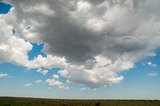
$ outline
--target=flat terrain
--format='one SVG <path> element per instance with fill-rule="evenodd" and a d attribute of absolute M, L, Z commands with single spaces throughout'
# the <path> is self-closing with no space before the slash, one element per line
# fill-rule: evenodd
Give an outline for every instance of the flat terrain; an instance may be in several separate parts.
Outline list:
<path fill-rule="evenodd" d="M 31 98 L 25 98 L 9 97 L 0 97 L 0 106 L 160 106 L 160 100 L 67 100 L 65 99 L 66 100 L 58 99 L 47 99 Z"/>

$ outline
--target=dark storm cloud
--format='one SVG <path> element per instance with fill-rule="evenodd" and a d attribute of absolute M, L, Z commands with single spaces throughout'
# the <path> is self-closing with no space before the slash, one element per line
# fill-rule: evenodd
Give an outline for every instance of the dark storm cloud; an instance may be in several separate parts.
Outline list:
<path fill-rule="evenodd" d="M 97 17 L 101 20 L 104 20 L 99 16 L 96 11 L 92 11 L 96 9 L 95 8 L 100 10 L 102 8 L 95 7 L 98 5 L 102 5 L 102 3 L 107 2 L 109 6 L 108 5 L 108 9 L 110 5 L 112 8 L 117 5 L 118 6 L 125 6 L 125 1 L 116 1 L 108 0 L 110 1 L 98 0 L 100 1 L 92 0 L 94 1 L 88 0 L 91 6 L 91 7 L 86 14 L 90 14 L 92 16 L 86 16 L 85 18 L 83 11 L 77 12 L 78 11 L 78 7 L 74 6 L 77 5 L 78 1 L 71 0 L 66 2 L 67 1 L 59 0 L 49 0 L 45 1 L 41 0 L 34 2 L 36 1 L 21 0 L 19 1 L 15 0 L 17 1 L 12 1 L 13 5 L 15 5 L 16 14 L 18 18 L 19 22 L 21 22 L 21 20 L 26 20 L 26 23 L 31 27 L 31 31 L 36 32 L 38 32 L 39 36 L 41 40 L 49 45 L 47 52 L 54 55 L 62 57 L 65 56 L 66 58 L 69 62 L 82 63 L 86 62 L 88 60 L 93 60 L 96 55 L 105 53 L 108 54 L 113 54 L 115 53 L 114 57 L 115 56 L 117 59 L 116 54 L 117 54 L 123 55 L 124 53 L 133 52 L 146 48 L 146 45 L 140 44 L 136 40 L 134 41 L 131 39 L 126 40 L 120 39 L 126 36 L 134 36 L 133 34 L 135 29 L 130 28 L 130 32 L 117 32 L 115 31 L 117 26 L 116 26 L 109 28 L 104 29 L 100 32 L 94 32 L 92 31 L 96 29 L 86 29 L 84 26 L 76 22 L 80 20 L 79 18 L 84 18 L 84 21 L 88 21 L 90 19 Z M 48 8 L 54 11 L 55 15 L 56 16 L 46 16 L 40 11 L 36 11 L 30 12 L 35 8 L 34 6 L 40 5 L 43 4 L 47 4 Z M 43 25 L 44 23 L 44 28 L 43 26 L 39 26 L 32 30 L 32 24 L 30 24 L 30 20 L 32 20 L 32 19 L 36 20 L 38 24 L 39 23 Z M 78 19 L 74 19 L 70 16 L 71 12 L 75 12 L 79 13 L 74 15 L 79 15 L 79 16 Z M 139 2 L 137 1 L 133 1 L 130 5 L 134 7 L 133 10 L 134 10 Z M 29 8 L 32 10 L 28 11 L 24 10 Z M 108 11 L 110 10 L 103 10 L 103 13 Z M 112 58 L 113 56 L 109 56 L 109 58 Z M 138 25 L 134 26 L 138 28 Z M 76 8 L 74 9 L 69 9 L 71 8 Z M 136 21 L 138 20 L 134 20 L 132 21 Z M 101 11 L 96 10 L 99 12 Z M 21 35 L 23 35 L 22 32 Z M 122 24 L 124 23 L 119 23 Z"/>

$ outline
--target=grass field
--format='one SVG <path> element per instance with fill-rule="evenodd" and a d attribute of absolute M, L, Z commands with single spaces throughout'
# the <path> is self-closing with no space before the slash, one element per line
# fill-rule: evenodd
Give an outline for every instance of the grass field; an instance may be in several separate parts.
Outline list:
<path fill-rule="evenodd" d="M 58 99 L 47 99 L 31 98 L 25 98 L 9 97 L 0 97 L 0 106 L 160 106 L 160 101 L 158 100 L 68 100 L 64 99 L 66 100 Z"/>

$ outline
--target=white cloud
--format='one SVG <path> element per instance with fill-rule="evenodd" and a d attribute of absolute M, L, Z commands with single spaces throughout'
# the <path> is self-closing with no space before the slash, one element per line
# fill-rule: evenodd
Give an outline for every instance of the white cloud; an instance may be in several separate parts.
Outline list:
<path fill-rule="evenodd" d="M 66 82 L 68 84 L 72 83 L 67 79 Z"/>
<path fill-rule="evenodd" d="M 8 75 L 5 73 L 0 73 L 0 78 L 6 78 Z"/>
<path fill-rule="evenodd" d="M 81 1 L 74 0 L 70 1 L 62 0 L 33 1 L 33 0 L 22 1 L 12 0 L 4 0 L 11 3 L 14 7 L 10 13 L 6 15 L 1 15 L 0 26 L 5 26 L 0 31 L 0 51 L 0 62 L 6 61 L 32 68 L 38 68 L 42 67 L 47 68 L 59 67 L 65 70 L 59 71 L 59 75 L 65 77 L 72 83 L 85 84 L 90 87 L 94 88 L 117 83 L 124 79 L 123 76 L 119 76 L 117 73 L 133 68 L 135 63 L 142 58 L 155 55 L 154 50 L 160 46 L 160 16 L 158 12 L 159 8 L 158 5 L 152 6 L 152 3 L 147 1 L 133 0 L 103 0 L 99 1 L 93 0 L 79 0 Z M 32 48 L 32 44 L 28 41 L 39 42 L 43 42 L 45 46 L 44 50 L 47 55 L 45 58 L 40 55 L 36 58 L 32 60 L 28 60 L 28 53 Z M 52 85 L 53 84 L 48 82 L 51 82 L 59 84 L 60 82 L 51 78 L 47 83 Z M 16 32 L 14 36 L 11 36 L 11 31 L 14 26 Z M 25 30 L 29 25 L 31 29 Z M 158 0 L 156 0 L 154 4 L 158 4 Z M 45 75 L 48 71 L 43 71 Z M 151 64 L 149 65 L 156 66 Z"/>
<path fill-rule="evenodd" d="M 67 77 L 68 76 L 68 72 L 65 68 L 64 70 L 60 70 L 59 69 L 58 74 L 63 77 Z"/>
<path fill-rule="evenodd" d="M 46 75 L 48 72 L 48 70 L 43 70 L 40 68 L 36 71 L 38 72 L 42 74 L 42 75 Z"/>
<path fill-rule="evenodd" d="M 69 90 L 69 87 L 66 87 L 62 85 L 63 86 L 59 86 L 60 89 L 64 89 Z"/>
<path fill-rule="evenodd" d="M 41 68 L 40 68 L 36 71 L 40 73 L 42 70 Z"/>
<path fill-rule="evenodd" d="M 48 70 L 43 70 L 42 69 L 41 74 L 46 75 L 48 72 Z"/>
<path fill-rule="evenodd" d="M 43 81 L 41 80 L 36 80 L 35 83 L 41 83 Z"/>
<path fill-rule="evenodd" d="M 155 72 L 151 72 L 153 73 L 149 73 L 148 76 L 153 77 L 157 76 L 158 74 Z"/>
<path fill-rule="evenodd" d="M 44 82 L 51 86 L 62 86 L 63 85 L 62 82 L 57 81 L 59 80 L 52 79 L 48 79 Z"/>
<path fill-rule="evenodd" d="M 9 24 L 11 23 L 9 22 L 12 22 L 14 18 L 13 14 L 11 13 L 6 14 L 8 15 L 1 15 L 0 26 L 3 26 L 3 28 L 1 28 L 0 33 L 1 37 L 0 35 L 0 62 L 10 62 L 21 65 L 25 65 L 25 64 L 28 60 L 28 50 L 29 52 L 32 48 L 32 46 L 30 42 L 28 42 L 21 38 L 15 37 L 17 36 L 12 36 L 12 34 L 11 34 L 13 26 Z"/>
<path fill-rule="evenodd" d="M 28 87 L 32 85 L 31 83 L 27 83 L 26 85 L 25 83 L 25 87 Z"/>
<path fill-rule="evenodd" d="M 154 67 L 158 66 L 157 65 L 151 62 L 146 62 L 147 65 Z"/>
<path fill-rule="evenodd" d="M 55 86 L 61 89 L 69 89 L 69 87 L 65 87 L 65 85 L 61 82 L 55 79 L 48 79 L 44 82 L 50 86 Z"/>
<path fill-rule="evenodd" d="M 37 68 L 41 67 L 52 68 L 57 66 L 62 67 L 64 67 L 67 63 L 66 64 L 66 59 L 65 58 L 61 58 L 56 56 L 48 55 L 45 57 L 40 56 L 42 55 L 38 55 L 37 58 L 33 59 L 35 60 L 27 61 L 24 65 L 24 66 L 32 68 Z"/>
<path fill-rule="evenodd" d="M 56 79 L 59 79 L 59 75 L 54 74 L 52 77 Z"/>
<path fill-rule="evenodd" d="M 119 83 L 122 79 L 123 81 L 123 76 L 118 76 L 117 77 L 116 72 L 121 70 L 122 72 L 125 69 L 129 69 L 134 66 L 132 65 L 134 64 L 128 64 L 128 62 L 123 60 L 119 60 L 124 63 L 122 64 L 118 64 L 121 62 L 113 63 L 115 64 L 110 63 L 110 61 L 106 58 L 101 56 L 97 56 L 95 61 L 97 61 L 92 69 L 86 69 L 85 66 L 80 66 L 78 67 L 73 65 L 71 66 L 65 67 L 69 69 L 65 70 L 61 70 L 57 73 L 59 73 L 61 77 L 62 76 L 69 79 L 68 80 L 68 81 L 74 83 L 85 84 L 92 88 L 95 88 L 107 84 L 105 83 L 110 84 Z"/>

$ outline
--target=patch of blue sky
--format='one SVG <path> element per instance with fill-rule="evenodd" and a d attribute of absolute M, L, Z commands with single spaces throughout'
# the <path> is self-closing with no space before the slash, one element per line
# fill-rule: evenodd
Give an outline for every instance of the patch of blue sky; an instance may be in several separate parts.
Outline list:
<path fill-rule="evenodd" d="M 0 14 L 7 14 L 10 10 L 12 7 L 12 5 L 4 3 L 4 2 L 0 0 Z"/>
<path fill-rule="evenodd" d="M 12 31 L 12 35 L 13 35 L 17 32 L 16 31 L 13 27 Z"/>
<path fill-rule="evenodd" d="M 36 69 L 28 69 L 24 67 L 15 65 L 10 63 L 3 63 L 1 64 L 0 65 L 0 72 L 3 73 L 7 73 L 8 75 L 8 77 L 6 78 L 1 78 L 0 81 L 1 86 L 0 89 L 0 95 L 3 96 L 1 95 L 8 96 L 6 95 L 19 96 L 32 96 L 43 97 L 42 93 L 45 89 L 46 97 L 47 97 L 49 90 L 47 89 L 51 86 L 46 85 L 48 84 L 42 83 L 39 84 L 34 82 L 37 80 L 42 80 L 42 82 L 45 82 L 46 79 L 51 78 L 52 78 L 52 75 L 57 74 L 58 74 L 59 68 L 54 68 L 49 70 L 49 72 L 45 75 L 43 75 L 37 72 Z M 32 85 L 28 87 L 24 87 L 26 86 L 24 85 L 28 83 L 31 83 Z M 56 89 L 58 90 L 59 88 L 53 86 L 52 89 Z M 58 79 L 63 82 L 63 78 Z M 31 92 L 29 93 L 24 93 L 26 92 Z M 11 87 L 12 89 L 12 90 L 10 89 Z M 37 94 L 35 93 L 36 91 L 37 93 Z"/>
<path fill-rule="evenodd" d="M 134 68 L 131 69 L 127 71 L 124 71 L 118 74 L 121 75 L 125 78 L 124 79 L 118 86 L 115 85 L 113 85 L 120 93 L 122 93 L 118 95 L 120 96 L 121 95 L 121 99 L 124 95 L 124 98 L 132 97 L 133 98 L 147 98 L 145 99 L 154 98 L 159 98 L 160 96 L 158 95 L 159 93 L 160 93 L 159 89 L 160 89 L 160 85 L 158 85 L 158 84 L 160 80 L 159 74 L 160 72 L 159 59 L 160 61 L 160 49 L 155 50 L 156 56 L 151 57 L 147 57 L 147 58 L 141 60 L 134 65 Z M 146 64 L 146 62 L 151 62 L 157 65 L 156 67 L 151 66 Z M 150 73 L 152 73 L 155 72 L 159 75 L 151 77 L 147 75 Z M 118 90 L 117 87 L 118 87 L 120 89 Z M 121 92 L 125 93 L 126 94 L 122 94 L 123 93 Z M 157 93 L 158 92 L 159 92 L 158 94 Z M 113 87 L 112 88 L 113 90 Z M 131 92 L 133 93 L 130 93 Z"/>
<path fill-rule="evenodd" d="M 44 43 L 39 44 L 35 43 L 31 43 L 33 47 L 32 46 L 32 50 L 28 52 L 28 59 L 31 60 L 35 58 L 39 55 L 43 56 L 41 57 L 46 57 L 46 55 L 44 51 L 42 50 L 44 46 Z"/>

